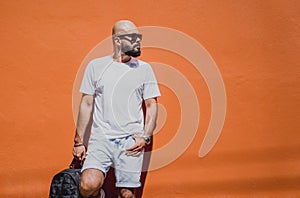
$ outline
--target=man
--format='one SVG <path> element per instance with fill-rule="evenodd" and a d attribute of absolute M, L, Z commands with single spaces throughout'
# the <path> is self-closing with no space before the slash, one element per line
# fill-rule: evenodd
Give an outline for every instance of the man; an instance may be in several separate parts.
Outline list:
<path fill-rule="evenodd" d="M 134 59 L 140 55 L 140 43 L 142 38 L 133 22 L 126 20 L 121 20 L 114 25 L 112 36 L 114 48 L 113 55 L 95 59 L 90 62 L 87 67 L 84 75 L 80 90 L 83 93 L 80 105 L 75 137 L 74 142 L 73 155 L 80 159 L 86 158 L 82 170 L 82 175 L 80 185 L 80 191 L 83 197 L 103 197 L 104 192 L 101 189 L 107 172 L 112 165 L 115 169 L 116 183 L 119 197 L 135 197 L 134 193 L 134 189 L 140 186 L 140 179 L 143 155 L 143 151 L 146 145 L 150 143 L 150 137 L 155 129 L 157 116 L 157 104 L 156 99 L 160 94 L 155 76 L 149 63 Z M 87 154 L 83 143 L 84 133 L 91 117 L 93 113 L 93 121 Z M 142 106 L 143 101 L 146 108 L 146 114 L 144 117 Z"/>

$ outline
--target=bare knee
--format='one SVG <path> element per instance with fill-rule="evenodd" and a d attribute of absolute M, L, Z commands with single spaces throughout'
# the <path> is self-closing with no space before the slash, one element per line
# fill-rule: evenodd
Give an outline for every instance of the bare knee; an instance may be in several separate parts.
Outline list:
<path fill-rule="evenodd" d="M 104 175 L 101 171 L 94 169 L 86 169 L 88 170 L 84 170 L 81 177 L 80 186 L 80 192 L 83 197 L 86 197 L 97 196 L 101 187 L 102 187 L 104 179 Z"/>
<path fill-rule="evenodd" d="M 133 191 L 134 190 L 130 189 L 123 188 L 119 190 L 119 198 L 135 198 L 135 196 Z"/>

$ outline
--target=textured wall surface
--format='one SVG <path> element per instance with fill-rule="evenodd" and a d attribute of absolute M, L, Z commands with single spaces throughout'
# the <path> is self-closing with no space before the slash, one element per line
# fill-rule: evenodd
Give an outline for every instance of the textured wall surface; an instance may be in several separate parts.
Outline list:
<path fill-rule="evenodd" d="M 227 111 L 225 124 L 218 142 L 210 153 L 203 158 L 198 158 L 198 152 L 208 126 L 211 112 L 209 92 L 203 78 L 185 61 L 167 52 L 159 52 L 154 49 L 145 49 L 141 59 L 148 61 L 165 62 L 180 71 L 190 82 L 196 91 L 201 109 L 201 118 L 199 122 L 199 129 L 192 143 L 182 156 L 169 165 L 148 174 L 144 195 L 145 198 L 162 197 L 300 197 L 300 140 L 299 127 L 300 71 L 299 66 L 300 36 L 300 6 L 297 0 L 273 0 L 209 1 L 205 0 L 175 1 L 166 0 L 156 1 L 102 1 L 98 0 L 78 1 L 65 0 L 61 1 L 18 0 L 0 2 L 0 18 L 1 22 L 0 45 L 0 127 L 1 131 L 0 148 L 0 197 L 47 197 L 50 183 L 53 175 L 68 165 L 72 158 L 71 152 L 75 127 L 72 110 L 72 95 L 74 79 L 82 61 L 91 49 L 110 35 L 112 26 L 116 20 L 125 18 L 133 20 L 138 26 L 163 26 L 179 30 L 193 37 L 207 49 L 217 64 L 224 81 L 227 97 Z M 180 116 L 178 100 L 170 90 L 161 86 L 163 96 L 158 101 L 164 106 L 168 116 L 164 125 L 155 136 L 154 148 L 158 148 L 166 144 L 176 133 Z"/>

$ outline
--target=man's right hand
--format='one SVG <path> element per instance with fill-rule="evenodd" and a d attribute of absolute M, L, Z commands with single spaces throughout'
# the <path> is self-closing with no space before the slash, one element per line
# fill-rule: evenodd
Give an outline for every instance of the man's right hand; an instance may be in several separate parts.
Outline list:
<path fill-rule="evenodd" d="M 80 160 L 84 160 L 86 156 L 86 149 L 84 145 L 80 146 L 74 146 L 73 149 L 73 156 L 78 159 Z"/>

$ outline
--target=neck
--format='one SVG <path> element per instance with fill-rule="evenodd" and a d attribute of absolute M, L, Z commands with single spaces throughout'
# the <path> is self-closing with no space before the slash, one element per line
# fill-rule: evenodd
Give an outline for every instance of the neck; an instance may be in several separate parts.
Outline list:
<path fill-rule="evenodd" d="M 118 54 L 114 53 L 113 57 L 114 61 L 119 62 L 125 63 L 126 62 L 130 61 L 131 57 L 127 55 L 123 54 Z"/>

